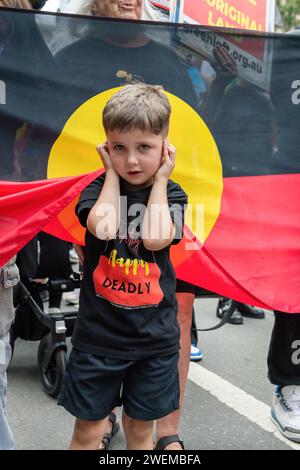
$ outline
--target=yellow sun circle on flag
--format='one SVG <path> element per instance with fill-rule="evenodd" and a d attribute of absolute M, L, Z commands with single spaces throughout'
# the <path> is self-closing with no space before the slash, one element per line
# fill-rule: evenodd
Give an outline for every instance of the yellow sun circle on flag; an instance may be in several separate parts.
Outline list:
<path fill-rule="evenodd" d="M 172 94 L 167 93 L 172 109 L 170 124 L 169 142 L 176 147 L 176 164 L 170 178 L 180 185 L 188 195 L 189 206 L 186 215 L 186 224 L 203 244 L 211 231 L 219 215 L 223 188 L 222 167 L 221 161 L 216 143 L 208 127 L 198 114 L 184 101 Z M 102 123 L 102 112 L 109 98 L 121 88 L 117 87 L 106 91 L 94 96 L 85 102 L 71 115 L 53 146 L 49 156 L 47 176 L 51 178 L 66 176 L 73 176 L 94 171 L 104 166 L 96 150 L 96 145 L 105 142 L 106 138 Z"/>

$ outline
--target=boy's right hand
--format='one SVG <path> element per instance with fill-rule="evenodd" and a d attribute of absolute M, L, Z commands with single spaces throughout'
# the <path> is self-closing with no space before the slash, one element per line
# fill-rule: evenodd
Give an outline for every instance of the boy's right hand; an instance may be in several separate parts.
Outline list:
<path fill-rule="evenodd" d="M 115 176 L 119 176 L 115 170 L 111 161 L 108 149 L 108 145 L 106 143 L 97 146 L 97 151 L 102 161 L 103 165 L 105 169 L 106 174 L 107 174 L 111 173 L 117 175 Z"/>

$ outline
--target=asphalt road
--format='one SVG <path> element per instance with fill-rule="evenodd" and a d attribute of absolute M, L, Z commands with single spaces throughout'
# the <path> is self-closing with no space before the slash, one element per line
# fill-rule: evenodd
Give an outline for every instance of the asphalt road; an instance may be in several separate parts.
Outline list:
<path fill-rule="evenodd" d="M 266 361 L 269 341 L 273 323 L 273 314 L 266 311 L 266 318 L 262 320 L 244 319 L 244 326 L 226 325 L 216 332 L 200 333 L 199 343 L 205 355 L 202 363 L 192 364 L 186 393 L 185 404 L 182 417 L 181 434 L 187 449 L 199 450 L 206 449 L 270 449 L 283 450 L 300 449 L 300 444 L 295 444 L 282 438 L 269 418 L 270 407 L 272 402 L 273 386 L 268 382 Z M 37 370 L 37 352 L 38 342 L 17 340 L 13 359 L 8 372 L 8 416 L 16 441 L 17 449 L 67 449 L 70 440 L 73 424 L 73 417 L 56 405 L 56 401 L 48 396 L 42 391 Z M 195 305 L 198 328 L 204 328 L 216 322 L 215 312 L 216 299 L 197 299 Z M 124 449 L 126 444 L 121 430 L 115 438 L 111 449 Z"/>

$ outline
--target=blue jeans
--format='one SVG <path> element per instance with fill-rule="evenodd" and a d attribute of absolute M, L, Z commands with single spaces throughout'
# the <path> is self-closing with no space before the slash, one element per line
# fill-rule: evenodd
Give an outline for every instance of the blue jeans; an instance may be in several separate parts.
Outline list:
<path fill-rule="evenodd" d="M 13 287 L 19 282 L 19 273 L 13 259 L 0 269 L 0 450 L 13 450 L 15 447 L 14 440 L 9 426 L 7 421 L 6 412 L 6 400 L 7 378 L 6 372 L 11 358 L 11 348 L 9 342 L 9 331 L 14 317 L 13 296 Z"/>
<path fill-rule="evenodd" d="M 7 420 L 6 413 L 6 396 L 7 380 L 6 371 L 9 364 L 10 359 L 11 355 L 11 348 L 9 342 L 9 335 L 5 335 L 7 336 L 1 339 L 0 340 L 0 450 L 14 450 L 15 446 L 14 440 Z"/>

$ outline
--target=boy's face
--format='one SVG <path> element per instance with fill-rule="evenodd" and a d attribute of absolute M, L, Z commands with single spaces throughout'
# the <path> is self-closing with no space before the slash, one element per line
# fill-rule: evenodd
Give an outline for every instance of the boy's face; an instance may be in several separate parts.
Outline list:
<path fill-rule="evenodd" d="M 153 183 L 153 177 L 161 165 L 162 161 L 163 142 L 167 135 L 163 134 L 156 135 L 152 133 L 148 133 L 137 129 L 135 129 L 125 132 L 121 132 L 116 130 L 107 132 L 107 138 L 110 157 L 115 170 L 127 183 L 129 189 L 141 189 L 150 185 Z"/>

